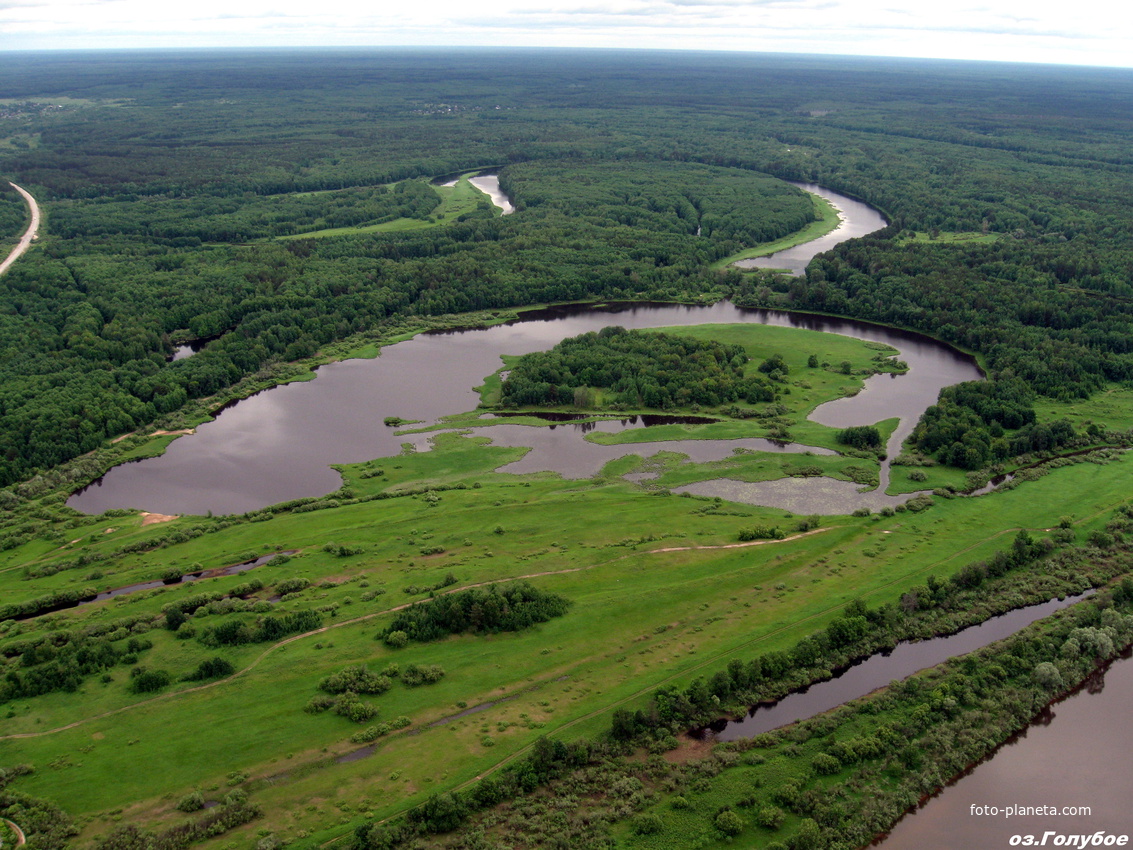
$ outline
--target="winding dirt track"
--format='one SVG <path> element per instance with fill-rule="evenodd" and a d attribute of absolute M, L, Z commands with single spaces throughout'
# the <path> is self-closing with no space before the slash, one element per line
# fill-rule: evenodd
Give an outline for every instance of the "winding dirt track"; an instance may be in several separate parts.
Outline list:
<path fill-rule="evenodd" d="M 28 205 L 31 213 L 31 223 L 19 242 L 9 254 L 7 258 L 0 262 L 0 274 L 6 272 L 10 265 L 24 253 L 38 234 L 41 219 L 39 206 L 33 196 L 23 188 L 13 183 L 8 183 L 24 198 Z"/>
<path fill-rule="evenodd" d="M 4 819 L 8 825 L 16 835 L 17 839 L 16 847 L 23 846 L 26 842 L 26 838 L 24 832 L 17 824 L 10 820 Z"/>

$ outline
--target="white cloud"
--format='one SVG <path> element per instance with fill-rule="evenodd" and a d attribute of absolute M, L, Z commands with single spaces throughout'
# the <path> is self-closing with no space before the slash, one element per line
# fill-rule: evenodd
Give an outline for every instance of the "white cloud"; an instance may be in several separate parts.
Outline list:
<path fill-rule="evenodd" d="M 484 0 L 473 7 L 464 0 L 426 0 L 389 6 L 360 7 L 355 0 L 327 0 L 315 5 L 303 0 L 199 0 L 190 4 L 164 4 L 141 0 L 0 0 L 0 50 L 76 47 L 342 44 L 435 45 L 623 46 L 973 58 L 1133 66 L 1133 13 L 1125 8 L 1068 7 L 1048 0 L 1033 0 L 1023 7 L 1013 0 L 956 0 L 948 4 L 928 4 L 914 0 L 547 0 Z"/>

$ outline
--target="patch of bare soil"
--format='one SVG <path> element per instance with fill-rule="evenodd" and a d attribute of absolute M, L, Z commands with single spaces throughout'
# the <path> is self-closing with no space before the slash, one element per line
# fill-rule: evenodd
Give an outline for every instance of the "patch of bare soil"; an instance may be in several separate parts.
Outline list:
<path fill-rule="evenodd" d="M 172 521 L 179 518 L 179 515 L 167 515 L 142 511 L 141 514 L 143 527 L 144 526 Z"/>
<path fill-rule="evenodd" d="M 664 759 L 669 763 L 678 764 L 706 758 L 711 754 L 715 742 L 708 738 L 698 739 L 683 733 L 678 739 L 679 745 L 676 749 L 668 751 L 663 754 Z"/>

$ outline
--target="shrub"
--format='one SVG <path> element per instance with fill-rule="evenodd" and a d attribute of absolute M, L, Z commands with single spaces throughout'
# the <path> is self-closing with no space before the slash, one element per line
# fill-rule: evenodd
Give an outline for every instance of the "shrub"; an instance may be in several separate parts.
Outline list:
<path fill-rule="evenodd" d="M 160 690 L 168 685 L 171 680 L 170 674 L 163 670 L 148 670 L 138 667 L 131 671 L 130 690 L 135 693 L 150 693 Z"/>
<path fill-rule="evenodd" d="M 933 505 L 933 500 L 931 495 L 925 494 L 921 494 L 911 499 L 903 505 L 898 507 L 898 511 L 902 508 L 915 512 L 920 512 L 929 508 Z"/>
<path fill-rule="evenodd" d="M 360 700 L 356 694 L 347 690 L 334 701 L 333 712 L 354 722 L 361 723 L 369 720 L 377 715 L 377 709 L 373 706 Z"/>
<path fill-rule="evenodd" d="M 298 592 L 310 586 L 310 581 L 305 578 L 294 578 L 276 582 L 273 587 L 274 591 L 280 596 Z"/>
<path fill-rule="evenodd" d="M 401 681 L 408 687 L 415 687 L 425 684 L 431 684 L 440 680 L 446 673 L 440 665 L 433 665 L 419 666 L 415 664 L 410 664 L 400 674 Z"/>
<path fill-rule="evenodd" d="M 401 630 L 395 630 L 385 634 L 384 641 L 388 647 L 399 649 L 407 645 L 409 639 L 407 633 Z"/>
<path fill-rule="evenodd" d="M 715 827 L 726 836 L 735 836 L 741 833 L 745 824 L 738 814 L 731 810 L 724 810 L 717 815 L 714 821 Z"/>
<path fill-rule="evenodd" d="M 840 761 L 836 758 L 828 754 L 820 754 L 812 760 L 812 764 L 817 774 L 825 776 L 832 775 L 838 773 L 842 766 Z"/>
<path fill-rule="evenodd" d="M 176 805 L 176 810 L 187 813 L 198 811 L 204 808 L 205 802 L 203 794 L 200 790 L 196 790 L 180 799 Z"/>
<path fill-rule="evenodd" d="M 390 725 L 386 723 L 381 723 L 374 726 L 367 727 L 366 729 L 351 736 L 350 741 L 354 743 L 369 743 L 384 735 L 388 734 L 391 729 Z"/>
<path fill-rule="evenodd" d="M 782 809 L 774 806 L 768 806 L 761 809 L 758 814 L 756 819 L 758 824 L 763 827 L 772 830 L 777 830 L 782 824 L 785 818 L 785 814 Z"/>
<path fill-rule="evenodd" d="M 228 676 L 235 672 L 234 666 L 228 661 L 220 657 L 214 657 L 201 662 L 195 671 L 185 677 L 185 681 L 200 681 Z"/>
<path fill-rule="evenodd" d="M 738 535 L 738 540 L 744 542 L 765 539 L 783 539 L 785 536 L 784 532 L 777 526 L 756 526 L 750 529 L 741 530 Z"/>
<path fill-rule="evenodd" d="M 336 703 L 336 699 L 332 697 L 320 695 L 311 698 L 303 710 L 307 713 L 314 714 L 323 712 L 333 707 Z"/>
<path fill-rule="evenodd" d="M 375 694 L 383 694 L 392 687 L 392 681 L 386 676 L 374 674 L 366 669 L 364 665 L 355 665 L 346 668 L 321 680 L 318 685 L 319 689 L 332 694 L 339 694 L 349 691 L 356 693 Z"/>
<path fill-rule="evenodd" d="M 631 822 L 631 829 L 634 834 L 639 835 L 651 835 L 661 832 L 663 828 L 663 822 L 656 814 L 648 813 L 636 815 Z"/>

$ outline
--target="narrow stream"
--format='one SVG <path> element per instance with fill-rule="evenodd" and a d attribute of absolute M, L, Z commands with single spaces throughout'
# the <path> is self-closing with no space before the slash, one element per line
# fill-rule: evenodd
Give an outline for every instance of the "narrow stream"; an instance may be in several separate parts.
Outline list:
<path fill-rule="evenodd" d="M 791 694 L 771 704 L 757 705 L 743 720 L 721 721 L 708 727 L 718 740 L 727 741 L 750 737 L 811 717 L 864 695 L 895 680 L 902 679 L 920 670 L 935 666 L 955 656 L 963 655 L 1011 635 L 1033 622 L 1094 594 L 1092 590 L 1081 594 L 1013 610 L 948 636 L 898 644 L 891 652 L 874 655 L 841 671 L 833 678 Z"/>

